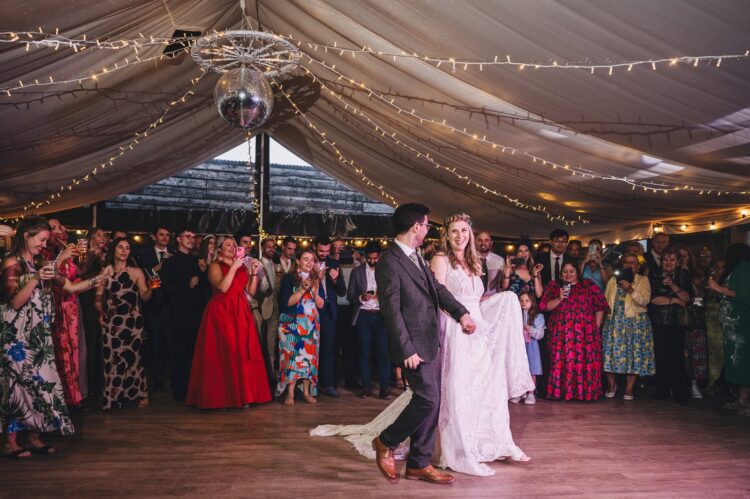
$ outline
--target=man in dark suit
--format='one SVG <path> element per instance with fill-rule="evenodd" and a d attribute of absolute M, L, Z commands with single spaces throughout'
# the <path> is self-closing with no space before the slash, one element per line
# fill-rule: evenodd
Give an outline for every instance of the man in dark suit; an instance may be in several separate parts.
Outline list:
<path fill-rule="evenodd" d="M 569 238 L 569 234 L 564 229 L 555 229 L 549 234 L 551 249 L 549 253 L 540 252 L 535 259 L 536 263 L 540 263 L 544 266 L 540 274 L 542 285 L 545 286 L 552 280 L 557 280 L 561 277 L 560 272 L 564 260 Z"/>
<path fill-rule="evenodd" d="M 162 288 L 156 288 L 153 293 L 151 299 L 143 305 L 144 325 L 146 336 L 144 344 L 144 361 L 148 377 L 148 386 L 151 391 L 157 391 L 164 388 L 168 362 L 167 343 L 167 333 L 164 298 Z M 146 276 L 159 275 L 163 264 L 171 255 L 168 250 L 167 246 L 170 240 L 170 232 L 165 226 L 156 226 L 152 232 L 153 245 L 141 249 L 136 256 L 137 263 L 143 270 Z"/>
<path fill-rule="evenodd" d="M 654 235 L 651 241 L 651 249 L 646 253 L 645 258 L 649 275 L 652 275 L 661 269 L 661 260 L 663 251 L 669 246 L 670 242 L 668 234 L 661 232 Z"/>
<path fill-rule="evenodd" d="M 358 341 L 359 365 L 363 383 L 363 390 L 361 396 L 365 398 L 373 395 L 372 386 L 372 369 L 370 364 L 373 342 L 375 346 L 375 354 L 377 361 L 380 387 L 379 398 L 384 399 L 391 399 L 389 388 L 391 373 L 391 368 L 384 320 L 380 311 L 375 274 L 375 269 L 381 253 L 380 245 L 374 241 L 370 241 L 364 249 L 366 265 L 361 265 L 352 271 L 347 294 L 348 300 L 352 307 L 352 318 L 351 323 L 355 328 Z"/>
<path fill-rule="evenodd" d="M 373 440 L 378 468 L 392 483 L 398 480 L 392 451 L 407 438 L 411 439 L 410 451 L 407 459 L 406 478 L 441 484 L 453 483 L 455 477 L 437 470 L 430 465 L 439 413 L 441 388 L 439 310 L 443 309 L 462 325 L 464 332 L 471 334 L 476 326 L 465 307 L 460 304 L 447 289 L 436 280 L 416 250 L 422 243 L 428 231 L 428 208 L 420 204 L 410 203 L 401 205 L 393 213 L 393 221 L 397 235 L 391 248 L 381 256 L 376 269 L 376 279 L 380 309 L 385 321 L 391 360 L 404 368 L 404 374 L 412 390 L 412 398 L 407 406 L 392 424 Z"/>
<path fill-rule="evenodd" d="M 338 261 L 330 257 L 331 247 L 331 240 L 326 236 L 319 236 L 313 241 L 318 261 L 319 269 L 325 269 L 319 290 L 320 295 L 324 301 L 324 307 L 319 309 L 320 333 L 319 377 L 323 394 L 332 397 L 339 397 L 336 387 L 336 381 L 338 377 L 335 372 L 335 349 L 338 314 L 337 297 L 346 295 L 346 287 L 343 276 L 340 275 L 340 266 Z"/>
<path fill-rule="evenodd" d="M 188 228 L 182 228 L 175 233 L 178 246 L 174 255 L 163 262 L 161 274 L 163 291 L 167 310 L 162 313 L 169 314 L 166 321 L 167 327 L 166 331 L 170 369 L 170 381 L 174 399 L 182 402 L 186 398 L 195 345 L 203 312 L 203 302 L 199 282 L 200 271 L 197 257 L 191 254 L 194 244 L 195 232 Z"/>

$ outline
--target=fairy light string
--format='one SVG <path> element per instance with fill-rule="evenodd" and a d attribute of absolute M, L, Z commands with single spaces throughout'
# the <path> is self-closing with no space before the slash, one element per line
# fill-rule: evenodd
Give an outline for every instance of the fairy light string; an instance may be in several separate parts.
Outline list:
<path fill-rule="evenodd" d="M 186 103 L 189 96 L 194 95 L 193 89 L 205 75 L 207 71 L 201 68 L 200 73 L 195 77 L 191 78 L 191 83 L 188 89 L 186 90 L 175 99 L 170 101 L 168 105 L 157 119 L 153 121 L 145 128 L 140 131 L 136 131 L 130 141 L 124 145 L 118 146 L 117 150 L 109 156 L 108 160 L 102 162 L 96 166 L 84 175 L 72 178 L 67 184 L 61 185 L 45 199 L 41 201 L 32 201 L 23 207 L 24 212 L 38 209 L 55 201 L 61 198 L 63 193 L 71 191 L 82 182 L 88 182 L 90 179 L 108 168 L 115 167 L 117 160 L 133 150 L 155 130 L 160 125 L 164 123 L 166 117 L 172 109 L 181 104 Z"/>
<path fill-rule="evenodd" d="M 630 178 L 604 174 L 576 165 L 555 161 L 506 144 L 498 143 L 487 137 L 486 133 L 478 133 L 465 127 L 459 128 L 452 125 L 445 119 L 438 119 L 419 112 L 414 108 L 408 108 L 398 104 L 395 98 L 390 98 L 375 90 L 363 82 L 359 82 L 337 70 L 335 66 L 324 61 L 305 55 L 308 63 L 317 65 L 334 74 L 339 80 L 343 80 L 352 85 L 352 89 L 367 94 L 368 98 L 373 97 L 395 110 L 398 114 L 410 117 L 421 124 L 431 124 L 488 146 L 496 152 L 526 157 L 534 164 L 552 169 L 566 172 L 573 176 L 578 176 L 595 180 L 621 182 L 630 186 L 632 190 L 639 189 L 645 192 L 661 193 L 678 192 L 688 192 L 700 195 L 748 195 L 750 191 L 745 190 L 739 191 L 729 190 L 715 186 L 697 186 L 686 184 L 676 185 L 663 182 L 647 181 L 640 181 Z M 303 69 L 319 81 L 311 71 L 303 67 Z"/>
<path fill-rule="evenodd" d="M 405 51 L 391 52 L 376 50 L 368 46 L 354 48 L 341 46 L 336 41 L 332 44 L 324 44 L 306 40 L 296 39 L 293 34 L 278 35 L 296 44 L 299 48 L 306 47 L 316 52 L 320 50 L 325 53 L 331 52 L 340 56 L 348 54 L 355 58 L 357 54 L 365 54 L 380 58 L 389 58 L 395 61 L 399 59 L 415 59 L 432 64 L 439 68 L 444 65 L 454 72 L 471 68 L 477 68 L 481 71 L 487 66 L 507 66 L 514 67 L 519 70 L 530 69 L 583 70 L 588 71 L 593 74 L 598 70 L 604 70 L 609 76 L 613 75 L 615 69 L 625 68 L 628 73 L 635 67 L 644 66 L 652 70 L 664 65 L 671 67 L 680 64 L 689 64 L 695 67 L 701 64 L 711 64 L 718 68 L 724 60 L 738 60 L 750 57 L 750 50 L 740 53 L 734 53 L 718 55 L 692 55 L 664 58 L 654 58 L 607 63 L 606 62 L 590 63 L 567 62 L 554 60 L 547 62 L 514 60 L 508 53 L 504 56 L 497 55 L 490 59 L 476 59 L 434 56 Z"/>
<path fill-rule="evenodd" d="M 459 172 L 456 167 L 449 167 L 439 162 L 429 153 L 424 152 L 401 140 L 396 132 L 373 119 L 354 104 L 345 100 L 341 94 L 336 92 L 318 78 L 309 69 L 304 68 L 307 74 L 325 90 L 324 94 L 334 97 L 335 101 L 342 103 L 345 111 L 349 111 L 365 120 L 374 131 L 386 139 L 414 154 L 417 159 L 423 159 L 436 168 L 450 173 L 461 181 L 480 190 L 485 194 L 490 194 L 505 200 L 517 208 L 543 214 L 550 220 L 558 220 L 563 222 L 567 225 L 571 225 L 577 222 L 588 223 L 588 219 L 578 216 L 573 219 L 567 216 L 553 214 L 548 207 L 541 205 L 534 205 L 523 202 L 517 198 L 487 186 L 470 177 Z"/>

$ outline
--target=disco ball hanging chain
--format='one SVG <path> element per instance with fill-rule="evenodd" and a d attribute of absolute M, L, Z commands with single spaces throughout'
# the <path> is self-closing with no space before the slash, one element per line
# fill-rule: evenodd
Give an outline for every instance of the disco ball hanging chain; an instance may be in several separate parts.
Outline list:
<path fill-rule="evenodd" d="M 191 56 L 200 66 L 208 70 L 224 74 L 217 83 L 214 92 L 214 100 L 220 116 L 231 126 L 247 129 L 260 127 L 270 116 L 273 106 L 273 93 L 267 79 L 289 72 L 299 65 L 300 51 L 288 41 L 276 35 L 264 32 L 247 30 L 234 30 L 207 35 L 198 39 L 191 49 Z"/>

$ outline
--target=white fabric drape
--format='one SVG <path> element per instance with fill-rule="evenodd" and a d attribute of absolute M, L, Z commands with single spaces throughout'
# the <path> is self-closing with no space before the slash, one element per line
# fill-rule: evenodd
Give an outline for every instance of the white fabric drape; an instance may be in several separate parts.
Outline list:
<path fill-rule="evenodd" d="M 285 84 L 294 101 L 356 167 L 339 161 L 337 155 L 277 95 L 274 117 L 265 129 L 289 149 L 352 187 L 381 200 L 379 189 L 362 181 L 364 175 L 402 202 L 414 200 L 428 203 L 437 218 L 456 211 L 471 211 L 479 226 L 498 234 L 543 236 L 559 222 L 484 191 L 485 187 L 532 206 L 545 206 L 551 214 L 588 218 L 592 223 L 572 225 L 574 236 L 603 235 L 607 240 L 648 234 L 652 222 L 661 222 L 671 232 L 706 230 L 712 220 L 721 226 L 743 222 L 738 211 L 748 204 L 748 195 L 724 196 L 634 191 L 625 183 L 591 179 L 480 143 L 472 135 L 553 161 L 605 174 L 679 185 L 703 185 L 726 190 L 748 189 L 750 61 L 723 61 L 720 68 L 703 64 L 660 65 L 655 72 L 648 66 L 597 72 L 499 67 L 471 68 L 436 66 L 411 58 L 391 58 L 317 50 L 302 43 L 299 49 L 356 81 L 355 85 L 303 57 L 304 65 L 343 98 L 343 102 L 299 74 Z M 745 52 L 750 47 L 747 23 L 750 5 L 742 0 L 584 1 L 406 1 L 365 2 L 304 0 L 260 1 L 246 8 L 266 29 L 302 40 L 383 51 L 478 59 L 506 58 L 528 61 L 609 62 Z M 0 216 L 17 215 L 28 201 L 41 201 L 73 177 L 81 176 L 109 158 L 161 113 L 171 100 L 187 88 L 199 69 L 188 56 L 173 61 L 135 65 L 80 86 L 29 87 L 0 98 Z M 218 76 L 209 74 L 195 88 L 196 94 L 170 112 L 162 125 L 110 167 L 39 211 L 52 211 L 97 201 L 135 189 L 195 165 L 243 141 L 241 132 L 225 126 L 215 111 L 210 93 Z M 45 31 L 112 39 L 170 35 L 175 29 L 163 2 L 113 0 L 102 4 L 73 0 L 62 5 L 34 0 L 7 6 L 0 29 Z M 0 44 L 0 86 L 84 75 L 135 54 L 118 51 L 29 49 Z M 242 16 L 235 0 L 171 0 L 166 3 L 177 27 L 208 31 L 240 26 Z M 408 111 L 400 113 L 362 89 L 361 82 Z M 419 115 L 449 124 L 468 135 L 425 123 L 410 114 L 412 108 Z M 484 187 L 479 187 L 425 159 L 425 154 Z M 366 114 L 380 129 L 352 110 L 352 105 Z M 407 148 L 386 138 L 394 132 Z"/>

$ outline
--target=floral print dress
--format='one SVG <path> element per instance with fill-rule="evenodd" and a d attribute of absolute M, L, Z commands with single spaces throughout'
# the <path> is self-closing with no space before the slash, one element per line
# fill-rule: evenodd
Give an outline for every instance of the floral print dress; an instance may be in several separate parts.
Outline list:
<path fill-rule="evenodd" d="M 280 292 L 280 308 L 284 311 L 280 314 L 279 323 L 280 378 L 276 390 L 276 396 L 283 394 L 290 383 L 305 379 L 311 379 L 311 393 L 314 397 L 317 393 L 318 375 L 318 351 L 320 339 L 320 328 L 319 315 L 311 291 L 307 291 L 297 303 L 290 307 L 284 307 L 291 295 L 297 291 L 298 287 L 294 285 L 294 279 L 292 274 L 287 274 L 282 281 Z"/>
<path fill-rule="evenodd" d="M 54 312 L 51 294 L 39 284 L 34 290 L 29 300 L 18 310 L 14 310 L 8 301 L 1 302 L 2 323 L 0 330 L 0 420 L 2 432 L 12 433 L 21 431 L 48 432 L 59 430 L 66 436 L 75 432 L 69 416 L 59 376 L 56 368 L 51 329 Z M 23 288 L 36 271 L 20 259 L 19 289 Z"/>
<path fill-rule="evenodd" d="M 595 314 L 600 311 L 608 313 L 609 307 L 603 294 L 597 286 L 590 281 L 584 280 L 572 286 L 569 296 L 550 312 L 547 322 L 547 345 L 549 360 L 549 372 L 547 392 L 547 398 L 569 400 L 573 399 L 590 401 L 599 399 L 602 389 L 602 341 L 601 332 L 596 324 Z M 548 302 L 560 296 L 560 284 L 556 281 L 551 281 L 545 290 L 540 302 L 540 310 L 547 311 Z"/>

